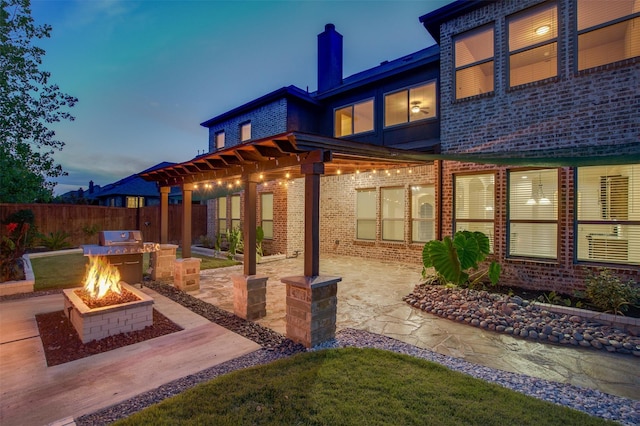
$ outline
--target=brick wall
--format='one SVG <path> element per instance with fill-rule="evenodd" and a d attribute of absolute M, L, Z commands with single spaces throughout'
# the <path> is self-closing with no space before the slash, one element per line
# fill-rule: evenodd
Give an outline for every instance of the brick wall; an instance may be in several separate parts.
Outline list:
<path fill-rule="evenodd" d="M 215 125 L 209 128 L 209 152 L 215 151 L 215 133 L 221 131 L 225 131 L 225 148 L 240 144 L 240 125 L 251 120 L 251 139 L 259 139 L 286 132 L 287 130 L 287 100 L 283 98 L 258 108 L 248 113 L 234 117 L 220 124 Z"/>

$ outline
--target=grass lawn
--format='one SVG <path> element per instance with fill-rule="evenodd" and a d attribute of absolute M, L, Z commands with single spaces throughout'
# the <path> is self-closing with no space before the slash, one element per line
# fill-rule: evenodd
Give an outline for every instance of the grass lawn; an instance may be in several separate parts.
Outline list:
<path fill-rule="evenodd" d="M 75 287 L 81 286 L 83 280 L 88 259 L 81 253 L 75 253 L 55 256 L 32 258 L 31 262 L 35 278 L 35 283 L 34 290 L 37 291 Z M 193 257 L 197 257 L 203 259 L 201 265 L 201 270 L 211 269 L 239 264 L 239 262 L 223 259 L 214 258 L 193 253 Z M 147 271 L 149 266 L 149 253 L 143 254 L 143 271 Z M 176 255 L 179 259 L 180 254 Z"/>
<path fill-rule="evenodd" d="M 172 425 L 181 424 L 204 425 L 451 425 L 596 425 L 615 424 L 571 409 L 546 402 L 447 369 L 437 364 L 404 355 L 373 349 L 346 348 L 304 353 L 266 365 L 240 370 L 202 384 L 120 421 L 117 425 Z"/>

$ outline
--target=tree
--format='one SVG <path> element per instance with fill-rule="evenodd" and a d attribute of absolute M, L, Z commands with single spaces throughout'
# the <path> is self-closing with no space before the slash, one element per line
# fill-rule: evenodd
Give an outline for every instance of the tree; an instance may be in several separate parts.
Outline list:
<path fill-rule="evenodd" d="M 56 150 L 62 150 L 64 142 L 55 139 L 55 132 L 47 126 L 62 120 L 75 120 L 66 109 L 74 106 L 78 99 L 61 92 L 58 86 L 50 82 L 50 73 L 40 69 L 45 51 L 31 43 L 35 40 L 50 37 L 51 25 L 36 25 L 31 15 L 30 0 L 0 0 L 0 98 L 0 202 L 29 202 L 50 200 L 56 182 L 47 182 L 47 178 L 54 178 L 66 175 L 61 165 L 55 163 L 53 155 Z"/>

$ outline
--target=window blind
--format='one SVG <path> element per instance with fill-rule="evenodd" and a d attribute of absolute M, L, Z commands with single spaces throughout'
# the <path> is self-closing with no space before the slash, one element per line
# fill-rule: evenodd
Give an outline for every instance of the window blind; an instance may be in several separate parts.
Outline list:
<path fill-rule="evenodd" d="M 404 188 L 382 188 L 381 192 L 382 204 L 382 240 L 404 241 L 404 219 L 405 213 L 404 192 Z"/>
<path fill-rule="evenodd" d="M 376 236 L 376 193 L 375 189 L 366 189 L 364 190 L 358 190 L 356 194 L 356 239 L 375 240 Z"/>

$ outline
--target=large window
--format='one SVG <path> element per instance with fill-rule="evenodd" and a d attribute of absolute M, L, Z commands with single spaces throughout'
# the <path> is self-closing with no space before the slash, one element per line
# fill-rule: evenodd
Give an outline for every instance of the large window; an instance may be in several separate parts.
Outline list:
<path fill-rule="evenodd" d="M 249 121 L 242 124 L 241 123 L 240 130 L 240 138 L 241 142 L 246 141 L 251 139 L 251 122 Z"/>
<path fill-rule="evenodd" d="M 412 225 L 411 238 L 412 242 L 426 242 L 435 239 L 435 223 L 434 219 L 435 203 L 435 193 L 434 188 L 431 184 L 430 186 L 413 186 L 411 189 L 411 215 Z"/>
<path fill-rule="evenodd" d="M 273 230 L 274 226 L 273 219 L 273 193 L 262 193 L 261 196 L 261 226 L 263 230 L 265 239 L 273 239 Z"/>
<path fill-rule="evenodd" d="M 373 131 L 374 127 L 374 101 L 372 99 L 346 106 L 335 110 L 334 119 L 335 137 L 341 137 L 364 132 Z"/>
<path fill-rule="evenodd" d="M 365 189 L 356 191 L 356 239 L 372 240 L 376 239 L 376 189 Z"/>
<path fill-rule="evenodd" d="M 455 85 L 456 99 L 460 99 L 494 91 L 494 30 L 493 25 L 476 29 L 455 38 Z"/>
<path fill-rule="evenodd" d="M 577 0 L 578 59 L 578 69 L 582 70 L 634 57 L 640 56 L 640 2 L 636 0 Z"/>
<path fill-rule="evenodd" d="M 389 126 L 436 117 L 436 83 L 434 81 L 429 83 L 405 89 L 385 95 L 385 126 Z"/>
<path fill-rule="evenodd" d="M 231 198 L 231 228 L 241 227 L 241 214 L 240 199 L 241 199 L 240 195 L 233 195 Z"/>
<path fill-rule="evenodd" d="M 640 164 L 629 165 L 581 167 L 577 169 L 576 208 L 577 206 L 577 259 L 583 261 L 631 264 L 640 264 Z"/>
<path fill-rule="evenodd" d="M 133 208 L 144 207 L 144 197 L 127 196 L 126 199 L 126 204 L 128 208 Z"/>
<path fill-rule="evenodd" d="M 220 131 L 215 133 L 215 148 L 220 149 L 224 148 L 225 144 L 225 133 L 224 131 Z"/>
<path fill-rule="evenodd" d="M 218 233 L 222 235 L 226 233 L 227 229 L 227 197 L 221 197 L 217 199 L 218 224 Z"/>
<path fill-rule="evenodd" d="M 469 231 L 481 231 L 489 237 L 492 251 L 493 250 L 494 232 L 494 185 L 495 175 L 491 173 L 484 174 L 455 176 L 454 181 L 455 200 L 454 231 L 468 230 Z"/>
<path fill-rule="evenodd" d="M 382 208 L 381 207 L 382 222 L 382 239 L 390 241 L 404 241 L 404 219 L 405 213 L 404 192 L 404 188 L 381 188 Z"/>
<path fill-rule="evenodd" d="M 558 72 L 557 51 L 558 21 L 556 3 L 552 3 L 532 8 L 508 18 L 509 44 L 509 82 L 512 87 L 557 76 Z"/>
<path fill-rule="evenodd" d="M 509 223 L 508 244 L 510 256 L 519 256 L 557 259 L 558 237 L 558 173 L 557 169 L 540 170 L 514 171 L 509 173 Z"/>

